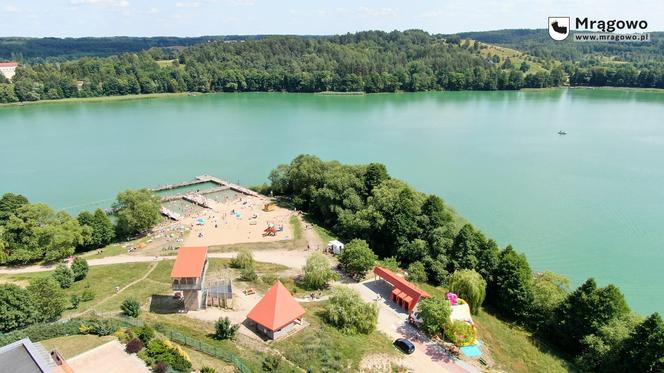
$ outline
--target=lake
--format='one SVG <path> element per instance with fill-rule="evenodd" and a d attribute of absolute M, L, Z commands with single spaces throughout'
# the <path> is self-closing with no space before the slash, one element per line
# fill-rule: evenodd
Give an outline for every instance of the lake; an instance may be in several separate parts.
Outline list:
<path fill-rule="evenodd" d="M 664 93 L 623 90 L 564 89 L 527 92 L 454 92 L 344 96 L 268 93 L 224 94 L 100 103 L 32 105 L 0 108 L 0 192 L 13 191 L 72 213 L 110 204 L 118 191 L 186 180 L 204 173 L 247 185 L 265 182 L 271 169 L 303 152 L 346 162 L 383 162 L 394 177 L 402 178 L 420 190 L 442 196 L 454 208 L 503 246 L 509 243 L 526 254 L 535 270 L 552 270 L 569 276 L 576 285 L 592 275 L 600 284 L 615 283 L 624 291 L 632 308 L 643 314 L 664 309 Z M 564 137 L 556 133 L 562 129 L 569 133 Z"/>

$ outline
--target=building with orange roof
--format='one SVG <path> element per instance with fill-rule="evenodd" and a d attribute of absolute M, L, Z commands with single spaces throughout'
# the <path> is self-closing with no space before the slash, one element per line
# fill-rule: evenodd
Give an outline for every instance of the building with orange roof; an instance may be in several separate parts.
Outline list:
<path fill-rule="evenodd" d="M 302 318 L 305 313 L 304 308 L 295 300 L 291 294 L 279 280 L 270 288 L 259 302 L 252 309 L 246 317 L 255 325 L 257 330 L 269 338 L 273 340 L 287 334 L 302 323 Z"/>
<path fill-rule="evenodd" d="M 430 296 L 427 292 L 419 288 L 415 285 L 388 269 L 383 267 L 376 266 L 373 271 L 376 276 L 382 279 L 394 287 L 391 293 L 390 298 L 400 306 L 410 313 L 414 310 L 418 302 L 423 298 L 429 298 Z"/>
<path fill-rule="evenodd" d="M 202 306 L 203 300 L 204 285 L 205 277 L 208 265 L 207 255 L 208 247 L 183 247 L 178 250 L 178 254 L 171 272 L 172 288 L 175 291 L 181 292 L 185 310 L 198 310 Z"/>

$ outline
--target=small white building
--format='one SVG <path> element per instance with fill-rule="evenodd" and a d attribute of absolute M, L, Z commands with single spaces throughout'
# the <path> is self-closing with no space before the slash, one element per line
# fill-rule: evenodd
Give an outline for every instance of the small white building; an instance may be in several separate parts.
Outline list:
<path fill-rule="evenodd" d="M 328 242 L 328 246 L 327 247 L 329 252 L 333 253 L 335 255 L 339 254 L 344 248 L 344 244 L 341 242 L 337 240 L 333 240 Z"/>
<path fill-rule="evenodd" d="M 15 74 L 15 71 L 18 65 L 16 62 L 0 62 L 0 72 L 6 79 L 11 80 Z"/>

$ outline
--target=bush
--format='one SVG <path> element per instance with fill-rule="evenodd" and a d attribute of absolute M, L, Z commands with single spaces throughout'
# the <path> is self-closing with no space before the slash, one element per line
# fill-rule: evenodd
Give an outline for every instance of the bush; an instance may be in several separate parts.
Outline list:
<path fill-rule="evenodd" d="M 105 336 L 113 334 L 118 328 L 118 325 L 114 322 L 110 320 L 92 319 L 87 322 L 81 324 L 79 330 L 81 334 L 91 334 L 101 336 Z"/>
<path fill-rule="evenodd" d="M 262 363 L 262 370 L 268 372 L 273 372 L 277 371 L 280 365 L 282 358 L 276 355 L 269 355 L 264 358 L 264 359 Z"/>
<path fill-rule="evenodd" d="M 273 284 L 278 280 L 278 276 L 277 276 L 273 274 L 266 274 L 262 276 L 261 277 L 261 281 L 266 284 Z"/>
<path fill-rule="evenodd" d="M 144 346 L 143 342 L 139 339 L 135 338 L 133 339 L 127 343 L 125 351 L 128 353 L 132 354 L 137 353 L 142 350 Z"/>
<path fill-rule="evenodd" d="M 155 334 L 154 329 L 147 325 L 138 328 L 136 328 L 135 333 L 138 338 L 144 343 L 146 344 L 150 342 L 155 336 Z"/>
<path fill-rule="evenodd" d="M 153 368 L 154 373 L 167 373 L 169 366 L 168 364 L 162 361 L 158 362 L 157 362 Z"/>
<path fill-rule="evenodd" d="M 394 272 L 398 272 L 399 270 L 399 264 L 396 258 L 397 257 L 389 257 L 379 261 L 378 264 L 380 266 L 389 269 Z"/>
<path fill-rule="evenodd" d="M 474 326 L 466 322 L 458 320 L 448 323 L 445 328 L 444 334 L 447 339 L 451 342 L 457 346 L 466 346 L 471 344 L 475 341 L 476 335 L 476 330 Z"/>
<path fill-rule="evenodd" d="M 200 369 L 200 373 L 215 373 L 216 371 L 215 369 L 210 367 L 205 366 Z"/>
<path fill-rule="evenodd" d="M 81 297 L 79 295 L 75 294 L 74 294 L 72 295 L 71 296 L 70 301 L 72 308 L 73 309 L 77 309 L 79 306 L 81 301 Z"/>
<path fill-rule="evenodd" d="M 139 316 L 140 314 L 140 305 L 137 300 L 136 300 L 132 298 L 126 298 L 121 305 L 121 308 L 124 314 L 127 316 L 135 318 Z"/>
<path fill-rule="evenodd" d="M 72 263 L 71 268 L 72 273 L 73 271 L 74 279 L 75 281 L 79 281 L 85 279 L 89 270 L 88 264 L 86 260 L 80 257 L 76 257 Z"/>
<path fill-rule="evenodd" d="M 423 264 L 421 262 L 417 261 L 410 264 L 407 270 L 408 278 L 410 281 L 419 282 L 426 282 L 427 278 L 427 274 Z"/>
<path fill-rule="evenodd" d="M 333 291 L 328 302 L 325 306 L 323 315 L 326 322 L 339 329 L 346 334 L 355 334 L 359 333 L 368 334 L 375 330 L 378 317 L 378 308 L 376 304 L 363 302 L 358 292 L 352 289 L 343 287 L 337 287 Z"/>
<path fill-rule="evenodd" d="M 255 262 L 251 251 L 245 250 L 240 250 L 237 254 L 230 262 L 231 267 L 239 269 L 245 269 L 249 267 L 255 267 Z"/>
<path fill-rule="evenodd" d="M 35 342 L 62 336 L 80 334 L 79 328 L 82 320 L 74 319 L 69 321 L 59 323 L 35 324 L 22 329 L 17 330 L 4 334 L 0 334 L 0 346 L 6 345 L 27 337 L 28 338 Z"/>
<path fill-rule="evenodd" d="M 241 269 L 239 279 L 242 281 L 255 281 L 259 278 L 255 271 L 254 265 L 253 264 Z"/>
<path fill-rule="evenodd" d="M 304 275 L 302 281 L 303 286 L 308 290 L 316 290 L 324 288 L 330 281 L 338 279 L 338 275 L 335 271 L 331 269 L 329 261 L 325 255 L 320 253 L 313 253 L 307 260 L 306 264 L 303 269 L 304 271 Z"/>
<path fill-rule="evenodd" d="M 215 324 L 215 329 L 214 338 L 220 340 L 234 339 L 239 328 L 239 325 L 233 325 L 230 321 L 228 317 L 223 318 L 219 318 Z"/>
<path fill-rule="evenodd" d="M 56 268 L 52 275 L 54 279 L 58 282 L 59 286 L 64 289 L 69 287 L 73 284 L 75 279 L 74 274 L 71 269 L 64 264 L 59 264 Z"/>
<path fill-rule="evenodd" d="M 157 339 L 152 339 L 147 345 L 145 351 L 145 355 L 139 355 L 139 357 L 146 356 L 149 361 L 164 362 L 168 366 L 177 371 L 186 372 L 190 371 L 191 367 L 191 360 L 187 354 L 179 346 L 175 345 L 170 342 Z"/>
<path fill-rule="evenodd" d="M 88 288 L 87 288 L 82 292 L 81 297 L 81 301 L 84 302 L 90 301 L 94 299 L 95 297 L 95 293 L 92 289 Z"/>

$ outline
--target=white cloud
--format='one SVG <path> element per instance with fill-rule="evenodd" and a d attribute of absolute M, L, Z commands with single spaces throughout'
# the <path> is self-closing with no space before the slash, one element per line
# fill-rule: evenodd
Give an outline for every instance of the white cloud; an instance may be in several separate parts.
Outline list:
<path fill-rule="evenodd" d="M 359 8 L 359 11 L 363 14 L 367 16 L 374 17 L 382 17 L 396 15 L 397 13 L 395 9 L 382 7 L 383 8 L 374 8 L 364 7 L 364 6 Z"/>
<path fill-rule="evenodd" d="M 70 5 L 90 5 L 95 6 L 112 7 L 125 8 L 130 6 L 129 0 L 70 0 Z"/>
<path fill-rule="evenodd" d="M 202 3 L 194 1 L 196 2 L 178 2 L 174 5 L 178 8 L 196 8 L 200 7 L 201 4 Z"/>
<path fill-rule="evenodd" d="M 20 11 L 18 7 L 16 5 L 12 4 L 8 4 L 3 7 L 3 11 L 9 13 L 16 13 Z"/>

